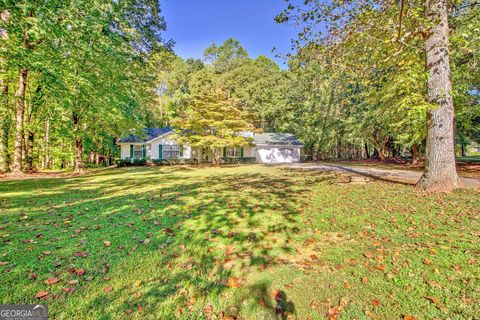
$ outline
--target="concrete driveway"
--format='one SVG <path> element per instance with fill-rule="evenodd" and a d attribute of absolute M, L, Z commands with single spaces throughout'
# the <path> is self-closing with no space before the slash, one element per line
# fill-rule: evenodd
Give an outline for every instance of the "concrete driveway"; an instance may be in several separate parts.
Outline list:
<path fill-rule="evenodd" d="M 394 182 L 399 182 L 409 184 L 415 184 L 420 178 L 423 172 L 419 171 L 408 170 L 388 169 L 376 168 L 364 166 L 351 166 L 339 164 L 311 163 L 295 163 L 293 164 L 284 165 L 287 167 L 310 170 L 328 171 L 341 172 L 354 175 L 359 175 L 373 179 Z M 460 177 L 460 182 L 462 186 L 469 187 L 480 187 L 480 179 L 472 178 Z"/>

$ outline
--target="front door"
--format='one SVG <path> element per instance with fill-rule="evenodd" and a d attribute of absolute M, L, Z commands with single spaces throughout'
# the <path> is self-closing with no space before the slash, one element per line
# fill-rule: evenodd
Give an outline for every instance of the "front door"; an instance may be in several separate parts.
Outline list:
<path fill-rule="evenodd" d="M 201 156 L 200 158 L 201 162 L 209 162 L 209 153 L 207 148 L 202 148 L 201 151 Z"/>

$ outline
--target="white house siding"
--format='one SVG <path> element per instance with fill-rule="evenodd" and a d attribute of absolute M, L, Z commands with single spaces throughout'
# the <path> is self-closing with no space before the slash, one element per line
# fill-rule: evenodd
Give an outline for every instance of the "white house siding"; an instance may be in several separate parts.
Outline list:
<path fill-rule="evenodd" d="M 300 162 L 300 148 L 282 147 L 259 147 L 256 151 L 256 156 L 257 162 L 262 163 L 285 163 Z"/>
<path fill-rule="evenodd" d="M 254 147 L 248 146 L 246 147 L 244 147 L 244 157 L 255 157 L 255 151 Z"/>
<path fill-rule="evenodd" d="M 152 159 L 159 159 L 159 145 L 177 145 L 178 143 L 174 140 L 171 139 L 171 134 L 168 134 L 168 135 L 160 137 L 160 138 L 152 140 L 150 144 L 150 148 L 151 152 L 150 157 Z M 193 158 L 192 157 L 192 149 L 189 145 L 184 145 L 183 150 L 183 154 L 182 158 L 187 159 Z"/>
<path fill-rule="evenodd" d="M 121 159 L 130 159 L 130 146 L 133 145 L 137 145 L 142 146 L 145 144 L 143 143 L 120 143 L 121 153 Z M 149 157 L 150 157 L 150 152 L 149 145 L 147 145 L 146 150 L 146 156 Z"/>
<path fill-rule="evenodd" d="M 125 159 L 130 158 L 130 145 L 126 144 L 120 144 L 121 150 L 121 159 Z"/>

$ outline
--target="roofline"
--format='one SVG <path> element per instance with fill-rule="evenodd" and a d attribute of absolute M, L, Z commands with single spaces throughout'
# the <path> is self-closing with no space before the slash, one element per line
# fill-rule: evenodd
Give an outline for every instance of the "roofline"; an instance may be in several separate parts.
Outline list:
<path fill-rule="evenodd" d="M 144 142 L 145 143 L 149 143 L 155 140 L 165 136 L 173 132 L 173 129 L 171 129 L 171 130 L 163 134 L 149 140 Z"/>
<path fill-rule="evenodd" d="M 298 145 L 290 144 L 255 144 L 254 142 L 255 147 L 293 147 L 302 148 L 305 146 L 302 144 Z"/>
<path fill-rule="evenodd" d="M 119 139 L 115 142 L 118 144 L 141 144 L 150 143 L 155 140 L 159 138 L 163 137 L 173 132 L 173 129 L 171 129 L 171 130 L 167 132 L 152 139 L 144 141 L 136 142 L 123 142 Z"/>

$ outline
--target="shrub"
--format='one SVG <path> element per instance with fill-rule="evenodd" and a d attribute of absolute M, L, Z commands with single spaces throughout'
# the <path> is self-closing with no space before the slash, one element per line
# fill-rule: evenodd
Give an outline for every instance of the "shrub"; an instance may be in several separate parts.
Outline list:
<path fill-rule="evenodd" d="M 194 165 L 198 164 L 198 159 L 194 158 L 190 159 L 178 158 L 176 159 L 156 159 L 152 160 L 152 164 L 159 166 L 172 165 Z"/>
<path fill-rule="evenodd" d="M 140 158 L 138 159 L 137 158 L 133 159 L 133 161 L 130 159 L 118 159 L 114 162 L 116 163 L 118 167 L 137 166 L 145 166 L 147 163 L 148 158 Z"/>
<path fill-rule="evenodd" d="M 256 162 L 256 158 L 254 157 L 247 157 L 235 158 L 223 157 L 221 158 L 220 159 L 220 163 L 223 164 L 243 164 L 254 163 Z"/>

